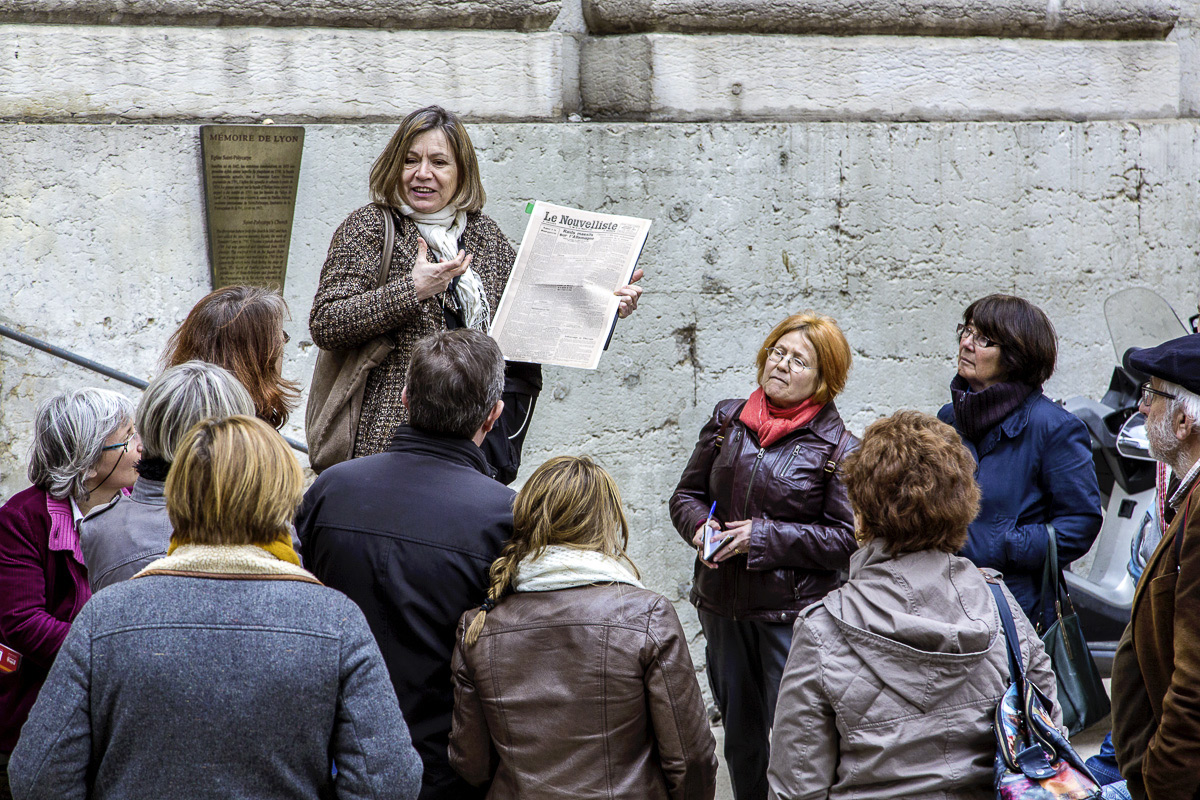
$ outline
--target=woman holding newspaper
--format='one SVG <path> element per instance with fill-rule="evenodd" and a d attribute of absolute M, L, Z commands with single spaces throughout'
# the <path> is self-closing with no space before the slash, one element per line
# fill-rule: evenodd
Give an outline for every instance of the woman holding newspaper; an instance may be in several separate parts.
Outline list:
<path fill-rule="evenodd" d="M 469 327 L 487 331 L 513 267 L 515 253 L 497 224 L 482 212 L 485 196 L 474 148 L 462 122 L 453 114 L 435 105 L 414 111 L 404 119 L 370 172 L 372 203 L 353 212 L 336 230 L 322 272 L 310 317 L 311 339 L 323 350 L 348 350 L 386 333 L 395 341 L 395 347 L 367 379 L 353 450 L 355 458 L 387 449 L 396 427 L 408 420 L 401 397 L 412 347 L 423 336 L 448 328 Z M 506 484 L 515 478 L 521 442 L 541 384 L 540 365 L 509 362 L 503 398 L 507 408 L 482 448 Z M 395 235 L 387 281 L 379 286 L 386 214 L 394 219 Z M 631 284 L 618 290 L 621 318 L 635 311 L 642 289 Z"/>
<path fill-rule="evenodd" d="M 787 317 L 771 331 L 757 353 L 757 388 L 747 400 L 722 400 L 701 431 L 698 443 L 670 501 L 671 520 L 685 541 L 698 550 L 691 596 L 707 640 L 707 675 L 725 722 L 725 752 L 736 798 L 766 800 L 769 733 L 797 613 L 835 588 L 855 546 L 852 514 L 838 464 L 857 446 L 857 439 L 847 431 L 832 400 L 844 388 L 851 361 L 850 347 L 834 319 L 807 311 Z"/>

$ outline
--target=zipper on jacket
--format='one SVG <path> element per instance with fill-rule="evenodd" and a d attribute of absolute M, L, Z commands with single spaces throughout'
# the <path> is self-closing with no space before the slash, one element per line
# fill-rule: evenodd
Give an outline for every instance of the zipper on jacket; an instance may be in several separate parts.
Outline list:
<path fill-rule="evenodd" d="M 797 443 L 791 452 L 779 473 L 781 475 L 785 474 L 797 455 L 802 446 L 802 443 Z"/>
<path fill-rule="evenodd" d="M 742 517 L 744 519 L 748 518 L 747 516 L 751 493 L 757 474 L 761 462 L 765 455 L 766 448 L 764 447 L 759 450 L 756 456 L 752 469 L 744 501 Z"/>

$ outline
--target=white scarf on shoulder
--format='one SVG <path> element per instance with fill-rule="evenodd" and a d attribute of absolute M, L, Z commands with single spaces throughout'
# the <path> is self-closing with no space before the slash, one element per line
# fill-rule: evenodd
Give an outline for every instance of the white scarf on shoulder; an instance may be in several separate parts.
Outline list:
<path fill-rule="evenodd" d="M 402 204 L 399 210 L 416 224 L 418 231 L 429 247 L 431 255 L 438 261 L 452 260 L 458 254 L 458 243 L 467 225 L 467 213 L 449 204 L 439 211 L 431 213 L 417 212 L 407 204 Z M 481 280 L 474 270 L 470 268 L 458 278 L 455 293 L 463 312 L 464 320 L 467 327 L 486 332 L 490 324 L 490 308 L 485 288 Z"/>
<path fill-rule="evenodd" d="M 601 583 L 625 583 L 641 588 L 645 588 L 626 563 L 600 552 L 556 545 L 547 547 L 537 558 L 523 560 L 519 565 L 516 576 L 512 580 L 513 589 L 518 592 L 549 591 Z"/>

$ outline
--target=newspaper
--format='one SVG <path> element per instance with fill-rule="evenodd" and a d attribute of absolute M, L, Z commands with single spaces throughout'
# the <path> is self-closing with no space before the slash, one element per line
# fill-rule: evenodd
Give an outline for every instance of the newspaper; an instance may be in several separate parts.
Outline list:
<path fill-rule="evenodd" d="M 497 341 L 506 359 L 589 369 L 596 369 L 616 318 L 620 299 L 612 293 L 629 282 L 646 239 L 651 220 L 589 212 L 539 202 L 535 203 L 508 282 L 489 333 Z"/>

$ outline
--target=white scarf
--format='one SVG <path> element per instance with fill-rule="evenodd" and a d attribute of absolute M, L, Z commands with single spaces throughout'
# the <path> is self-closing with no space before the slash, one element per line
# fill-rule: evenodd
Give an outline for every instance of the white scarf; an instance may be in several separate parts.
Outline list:
<path fill-rule="evenodd" d="M 522 560 L 512 581 L 513 590 L 518 592 L 547 591 L 588 585 L 598 583 L 623 583 L 645 588 L 626 564 L 615 558 L 599 552 L 558 545 L 547 547 L 538 558 Z"/>
<path fill-rule="evenodd" d="M 452 260 L 458 254 L 458 242 L 467 225 L 467 213 L 448 204 L 439 211 L 431 213 L 417 212 L 407 204 L 401 204 L 400 211 L 417 225 L 419 233 L 429 246 L 431 254 L 438 261 Z M 490 324 L 490 308 L 484 284 L 472 268 L 458 278 L 455 293 L 463 312 L 465 323 L 468 327 L 486 332 Z"/>

